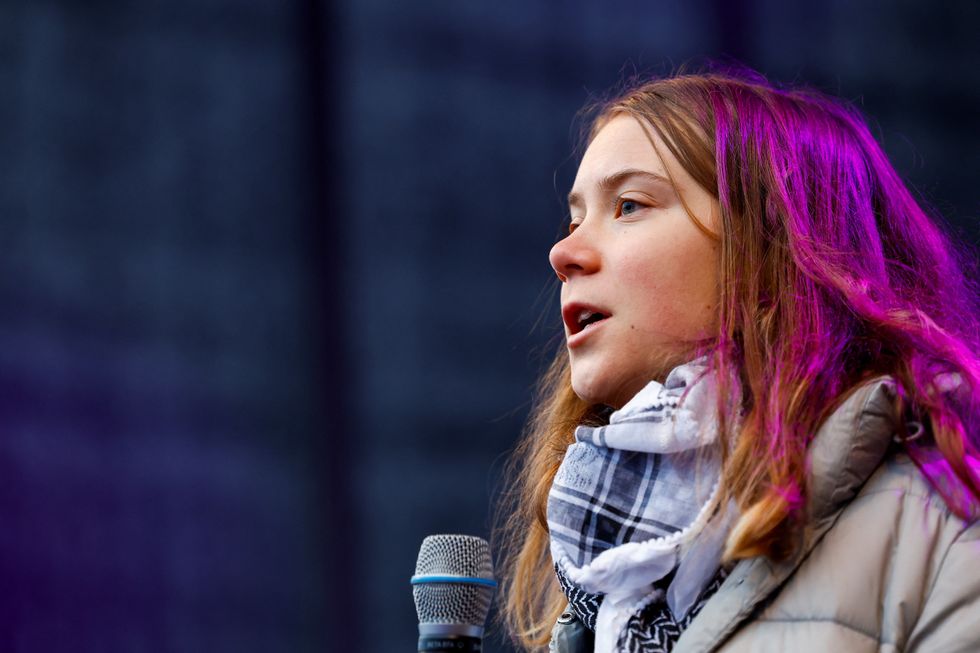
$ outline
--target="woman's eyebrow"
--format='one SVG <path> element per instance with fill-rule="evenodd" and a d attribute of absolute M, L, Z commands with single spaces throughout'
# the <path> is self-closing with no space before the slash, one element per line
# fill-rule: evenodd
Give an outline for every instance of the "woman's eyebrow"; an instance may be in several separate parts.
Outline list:
<path fill-rule="evenodd" d="M 644 178 L 649 181 L 665 183 L 672 187 L 670 180 L 662 175 L 640 169 L 632 168 L 628 168 L 616 172 L 602 178 L 597 185 L 602 192 L 609 192 L 616 188 L 628 179 L 636 177 Z M 580 193 L 573 191 L 568 196 L 567 201 L 570 208 L 583 205 L 583 199 Z"/>

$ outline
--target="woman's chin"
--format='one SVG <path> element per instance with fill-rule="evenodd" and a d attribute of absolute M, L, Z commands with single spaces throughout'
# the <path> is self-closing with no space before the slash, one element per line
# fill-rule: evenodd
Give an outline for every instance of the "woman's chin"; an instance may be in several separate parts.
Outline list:
<path fill-rule="evenodd" d="M 604 405 L 617 409 L 621 407 L 631 398 L 632 394 L 624 397 L 623 389 L 615 384 L 601 381 L 595 378 L 577 379 L 573 373 L 572 380 L 572 389 L 579 398 L 590 405 Z"/>
<path fill-rule="evenodd" d="M 605 403 L 600 397 L 592 384 L 579 382 L 577 383 L 573 376 L 572 383 L 572 389 L 578 398 L 591 405 Z"/>

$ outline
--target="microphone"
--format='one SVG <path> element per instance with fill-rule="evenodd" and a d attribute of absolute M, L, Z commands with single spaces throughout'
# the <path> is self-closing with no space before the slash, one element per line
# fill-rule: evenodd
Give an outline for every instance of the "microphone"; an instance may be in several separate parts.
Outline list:
<path fill-rule="evenodd" d="M 448 535 L 431 535 L 423 539 L 418 556 L 415 573 L 411 579 L 419 626 L 418 652 L 432 652 L 474 653 L 482 651 L 484 626 L 497 583 L 494 579 L 488 543 L 484 539 L 473 536 L 452 534 Z"/>

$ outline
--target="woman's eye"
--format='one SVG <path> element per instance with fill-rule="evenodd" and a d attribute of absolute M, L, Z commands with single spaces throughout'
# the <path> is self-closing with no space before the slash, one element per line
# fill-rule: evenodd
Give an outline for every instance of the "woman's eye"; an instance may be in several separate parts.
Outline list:
<path fill-rule="evenodd" d="M 627 216 L 642 208 L 644 205 L 637 201 L 625 198 L 619 198 L 616 207 L 616 217 Z"/>

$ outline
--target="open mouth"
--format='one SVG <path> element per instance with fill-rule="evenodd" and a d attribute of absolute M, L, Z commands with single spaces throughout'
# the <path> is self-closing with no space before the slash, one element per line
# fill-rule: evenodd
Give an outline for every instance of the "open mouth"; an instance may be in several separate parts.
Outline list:
<path fill-rule="evenodd" d="M 610 317 L 610 314 L 594 307 L 581 304 L 570 304 L 564 308 L 562 312 L 564 321 L 568 330 L 568 335 L 574 335 L 584 331 L 596 324 Z"/>

